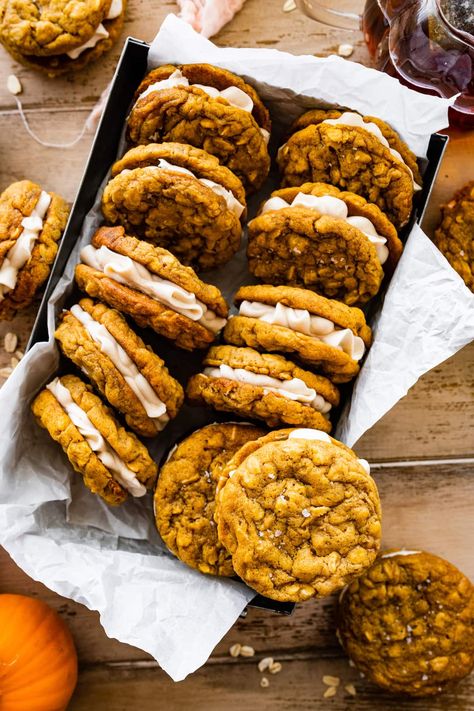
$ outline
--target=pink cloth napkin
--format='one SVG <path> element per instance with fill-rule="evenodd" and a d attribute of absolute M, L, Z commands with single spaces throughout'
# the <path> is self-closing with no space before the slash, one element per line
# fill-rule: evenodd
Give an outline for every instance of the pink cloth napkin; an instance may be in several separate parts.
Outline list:
<path fill-rule="evenodd" d="M 180 17 L 187 22 L 190 23 L 195 30 L 208 38 L 218 33 L 223 26 L 228 23 L 243 6 L 245 0 L 176 0 L 180 10 Z"/>

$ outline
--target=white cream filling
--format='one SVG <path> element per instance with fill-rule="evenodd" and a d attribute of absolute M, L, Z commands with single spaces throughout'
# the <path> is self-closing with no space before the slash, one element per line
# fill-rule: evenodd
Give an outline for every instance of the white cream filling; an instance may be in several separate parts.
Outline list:
<path fill-rule="evenodd" d="M 224 198 L 228 209 L 235 214 L 239 220 L 245 208 L 235 197 L 232 192 L 221 185 L 211 180 L 203 178 L 199 178 L 191 171 L 186 168 L 172 164 L 164 159 L 159 159 L 156 166 L 148 166 L 142 169 L 145 170 L 151 171 L 158 170 L 166 170 L 185 174 L 191 176 L 204 185 L 210 188 L 216 194 Z M 125 169 L 120 173 L 126 173 L 129 169 Z"/>
<path fill-rule="evenodd" d="M 223 90 L 219 90 L 214 87 L 195 83 L 191 85 L 200 89 L 212 98 L 224 98 L 230 105 L 245 111 L 251 113 L 254 105 L 252 100 L 249 95 L 239 88 L 235 86 L 231 86 Z M 183 75 L 180 69 L 176 69 L 168 78 L 151 84 L 139 95 L 138 101 L 153 92 L 176 87 L 185 87 L 190 86 L 189 80 Z M 270 134 L 265 128 L 259 128 L 267 145 L 269 141 Z"/>
<path fill-rule="evenodd" d="M 384 559 L 393 557 L 398 556 L 402 556 L 415 555 L 420 553 L 420 551 L 406 550 L 399 550 L 401 551 L 397 551 L 384 554 L 380 557 Z"/>
<path fill-rule="evenodd" d="M 358 127 L 367 131 L 376 137 L 384 146 L 388 148 L 393 157 L 404 165 L 409 171 L 412 178 L 415 191 L 421 190 L 421 187 L 415 182 L 412 170 L 408 166 L 399 152 L 392 148 L 380 129 L 375 123 L 364 121 L 362 116 L 354 112 L 344 112 L 339 118 L 333 119 L 327 119 L 322 122 L 323 124 L 336 125 L 344 125 Z"/>
<path fill-rule="evenodd" d="M 90 314 L 82 309 L 81 305 L 77 304 L 71 307 L 70 311 L 86 329 L 92 340 L 100 346 L 100 350 L 109 357 L 143 406 L 147 414 L 153 421 L 160 432 L 169 421 L 165 404 L 161 400 L 133 361 L 104 325 L 94 320 Z"/>
<path fill-rule="evenodd" d="M 100 433 L 94 426 L 85 412 L 74 402 L 68 389 L 60 383 L 60 378 L 56 378 L 45 387 L 52 393 L 99 459 L 109 471 L 113 474 L 115 479 L 133 496 L 140 497 L 146 494 L 146 488 L 137 478 L 105 440 Z"/>
<path fill-rule="evenodd" d="M 254 385 L 263 388 L 265 394 L 271 392 L 279 394 L 292 401 L 297 401 L 310 406 L 325 416 L 331 409 L 332 405 L 328 402 L 312 388 L 308 387 L 303 380 L 296 378 L 281 381 L 277 378 L 255 373 L 242 368 L 233 368 L 225 364 L 216 367 L 208 367 L 204 369 L 203 374 L 208 377 L 217 378 L 226 378 L 237 382 Z"/>
<path fill-rule="evenodd" d="M 0 302 L 4 299 L 7 293 L 15 288 L 19 271 L 28 261 L 31 257 L 34 244 L 38 237 L 43 227 L 43 221 L 47 211 L 51 202 L 51 197 L 46 191 L 41 191 L 39 198 L 33 210 L 29 216 L 23 218 L 21 222 L 23 229 L 13 245 L 6 255 L 0 267 Z"/>
<path fill-rule="evenodd" d="M 203 303 L 197 299 L 195 295 L 170 281 L 150 272 L 147 268 L 128 257 L 117 253 L 104 246 L 97 249 L 90 244 L 81 250 L 81 259 L 85 264 L 102 272 L 113 280 L 144 293 L 152 298 L 194 321 L 198 322 L 211 332 L 218 333 L 225 325 L 227 319 L 219 317 Z"/>
<path fill-rule="evenodd" d="M 383 266 L 389 255 L 389 251 L 386 245 L 387 240 L 378 234 L 372 222 L 367 218 L 360 216 L 348 216 L 348 208 L 346 204 L 343 200 L 330 195 L 320 196 L 316 196 L 299 192 L 290 204 L 278 196 L 271 198 L 265 202 L 261 210 L 261 214 L 271 211 L 298 206 L 316 210 L 322 215 L 325 215 L 340 219 L 360 230 L 369 240 L 375 247 L 379 261 Z"/>
<path fill-rule="evenodd" d="M 288 435 L 288 439 L 297 439 L 321 441 L 332 443 L 331 437 L 327 434 L 319 430 L 306 428 L 301 428 L 293 431 Z M 358 461 L 362 467 L 363 467 L 367 474 L 370 474 L 370 466 L 366 459 L 358 459 Z"/>
<path fill-rule="evenodd" d="M 358 361 L 364 356 L 365 346 L 363 339 L 357 336 L 348 328 L 344 329 L 337 328 L 333 322 L 328 319 L 314 315 L 304 309 L 298 309 L 286 306 L 280 303 L 275 306 L 259 302 L 243 301 L 240 306 L 239 315 L 258 319 L 266 323 L 282 326 L 304 334 L 341 350 L 354 360 Z"/>
<path fill-rule="evenodd" d="M 86 50 L 94 47 L 103 39 L 109 37 L 109 33 L 101 22 L 96 29 L 94 35 L 84 44 L 66 53 L 72 60 L 76 59 Z M 116 19 L 122 13 L 123 7 L 122 0 L 112 0 L 111 6 L 105 20 L 109 20 Z"/>

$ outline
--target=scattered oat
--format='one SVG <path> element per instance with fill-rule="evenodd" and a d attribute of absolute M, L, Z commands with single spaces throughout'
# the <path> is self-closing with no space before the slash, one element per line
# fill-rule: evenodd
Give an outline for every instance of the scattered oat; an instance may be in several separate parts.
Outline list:
<path fill-rule="evenodd" d="M 237 643 L 230 647 L 229 652 L 230 656 L 235 658 L 239 656 L 241 652 L 241 645 Z"/>
<path fill-rule="evenodd" d="M 325 691 L 323 695 L 324 698 L 330 698 L 335 696 L 337 691 L 337 687 L 335 686 L 329 686 Z"/>
<path fill-rule="evenodd" d="M 355 664 L 353 660 L 349 658 L 348 662 L 350 667 L 354 668 L 355 666 Z"/>
<path fill-rule="evenodd" d="M 335 676 L 325 675 L 324 675 L 322 679 L 323 683 L 328 686 L 338 686 L 340 682 L 340 678 Z"/>
<path fill-rule="evenodd" d="M 8 353 L 14 353 L 17 347 L 18 342 L 18 338 L 16 334 L 12 332 L 6 332 L 4 339 L 4 350 Z"/>
<path fill-rule="evenodd" d="M 350 57 L 352 54 L 354 49 L 352 45 L 350 44 L 340 44 L 338 48 L 338 55 L 342 57 Z"/>
<path fill-rule="evenodd" d="M 346 685 L 345 685 L 344 689 L 349 695 L 354 696 L 356 695 L 356 690 L 355 686 L 351 683 Z"/>
<path fill-rule="evenodd" d="M 266 688 L 269 687 L 270 683 L 267 677 L 262 677 L 260 681 L 260 685 L 262 688 Z"/>
<path fill-rule="evenodd" d="M 271 668 L 271 667 L 274 663 L 274 659 L 271 657 L 266 657 L 262 659 L 261 659 L 258 664 L 258 668 L 260 672 L 264 672 L 266 670 Z"/>
<path fill-rule="evenodd" d="M 16 350 L 14 354 L 16 358 L 17 357 L 20 361 L 24 356 L 24 352 L 20 350 Z"/>
<path fill-rule="evenodd" d="M 12 74 L 7 77 L 7 87 L 8 91 L 14 95 L 19 95 L 22 91 L 22 86 L 19 80 L 15 75 Z"/>
<path fill-rule="evenodd" d="M 13 371 L 14 370 L 10 367 L 2 367 L 4 368 L 0 368 L 0 377 L 4 378 L 8 378 L 10 376 Z"/>
<path fill-rule="evenodd" d="M 271 674 L 275 674 L 279 673 L 282 669 L 282 664 L 279 662 L 274 662 L 274 663 L 270 665 L 269 670 Z"/>
<path fill-rule="evenodd" d="M 19 359 L 15 357 L 12 357 L 10 361 L 10 365 L 12 369 L 16 368 L 16 367 L 19 363 Z"/>
<path fill-rule="evenodd" d="M 254 648 L 248 645 L 242 645 L 240 649 L 240 656 L 245 657 L 252 657 L 256 654 Z"/>
<path fill-rule="evenodd" d="M 295 10 L 297 6 L 295 0 L 286 0 L 283 5 L 283 11 L 286 12 L 290 12 Z"/>

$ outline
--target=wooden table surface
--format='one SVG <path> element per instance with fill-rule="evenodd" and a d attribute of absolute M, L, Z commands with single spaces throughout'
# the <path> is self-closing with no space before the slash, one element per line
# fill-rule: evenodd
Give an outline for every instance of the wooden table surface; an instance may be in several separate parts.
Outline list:
<path fill-rule="evenodd" d="M 138 708 L 174 710 L 221 711 L 234 704 L 242 708 L 285 711 L 331 708 L 381 711 L 405 708 L 427 711 L 466 711 L 474 709 L 474 674 L 449 693 L 434 699 L 403 702 L 400 698 L 384 695 L 361 679 L 342 654 L 334 634 L 334 599 L 302 603 L 291 618 L 251 610 L 245 620 L 239 621 L 217 647 L 206 666 L 183 682 L 175 685 L 144 652 L 106 637 L 96 613 L 57 595 L 27 577 L 0 548 L 0 591 L 36 595 L 54 606 L 70 625 L 78 648 L 81 668 L 78 687 L 70 707 L 71 711 L 127 711 Z M 474 417 L 474 343 L 424 376 L 403 400 L 358 442 L 357 453 L 371 461 L 384 506 L 384 544 L 425 549 L 444 556 L 474 579 L 472 544 L 474 537 L 474 447 L 472 424 Z M 68 142 L 78 134 L 89 111 L 112 76 L 120 47 L 76 77 L 51 81 L 21 68 L 0 48 L 0 190 L 16 179 L 30 178 L 73 201 L 93 137 L 87 133 L 73 150 L 58 150 L 39 146 L 24 131 L 12 97 L 5 88 L 7 74 L 16 73 L 23 85 L 22 99 L 33 129 L 46 141 Z M 328 29 L 305 18 L 296 11 L 283 13 L 283 0 L 248 0 L 242 11 L 215 39 L 222 45 L 271 47 L 323 56 L 334 52 L 342 41 L 354 44 L 352 59 L 368 64 L 370 60 L 360 35 Z M 424 226 L 429 233 L 438 220 L 440 202 L 471 178 L 474 132 L 453 132 Z M 130 0 L 125 35 L 151 40 L 165 15 L 177 9 L 171 0 Z M 20 349 L 25 347 L 35 308 L 8 324 L 0 323 L 0 344 L 8 330 L 18 334 Z M 267 655 L 282 662 L 282 672 L 270 676 L 269 688 L 261 688 L 256 662 Z M 227 654 L 231 643 L 247 643 L 256 649 L 256 658 L 234 659 Z M 323 674 L 338 676 L 342 683 L 333 699 L 324 699 Z M 0 346 L 0 367 L 9 367 L 11 357 Z M 354 683 L 357 696 L 351 696 L 343 687 Z"/>

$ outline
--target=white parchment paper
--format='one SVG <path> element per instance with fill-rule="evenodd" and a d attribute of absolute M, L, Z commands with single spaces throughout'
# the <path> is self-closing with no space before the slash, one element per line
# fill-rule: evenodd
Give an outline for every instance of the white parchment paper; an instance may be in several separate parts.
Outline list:
<path fill-rule="evenodd" d="M 27 573 L 59 593 L 99 611 L 106 634 L 150 652 L 174 680 L 180 680 L 204 663 L 212 650 L 255 594 L 241 583 L 204 576 L 189 569 L 168 554 L 154 528 L 150 499 L 131 501 L 113 510 L 84 488 L 78 476 L 73 475 L 62 452 L 34 422 L 29 407 L 32 398 L 56 370 L 59 360 L 53 339 L 55 318 L 70 294 L 73 271 L 80 250 L 100 222 L 99 196 L 95 207 L 86 218 L 76 246 L 50 302 L 48 317 L 49 342 L 36 344 L 24 358 L 0 392 L 0 542 Z M 350 445 L 391 408 L 423 373 L 446 359 L 474 337 L 474 298 L 456 273 L 418 227 L 414 227 L 385 299 L 384 307 L 375 317 L 375 340 L 338 429 L 339 436 Z M 308 106 L 344 105 L 385 118 L 397 129 L 421 158 L 425 155 L 429 134 L 446 126 L 448 102 L 408 91 L 391 78 L 338 58 L 297 57 L 273 50 L 217 48 L 175 17 L 167 17 L 150 51 L 150 66 L 165 62 L 210 62 L 238 72 L 256 85 L 271 111 L 275 129 L 271 145 L 276 147 L 290 121 Z M 184 408 L 181 414 L 149 448 L 156 457 L 183 432 L 209 421 L 209 414 Z M 249 280 L 243 251 L 222 271 L 204 277 L 222 287 L 228 299 L 239 285 Z M 249 214 L 254 214 L 260 195 L 253 198 Z"/>

